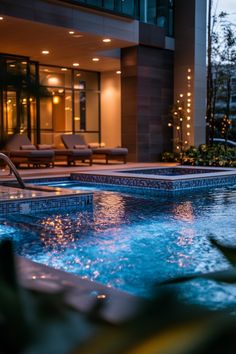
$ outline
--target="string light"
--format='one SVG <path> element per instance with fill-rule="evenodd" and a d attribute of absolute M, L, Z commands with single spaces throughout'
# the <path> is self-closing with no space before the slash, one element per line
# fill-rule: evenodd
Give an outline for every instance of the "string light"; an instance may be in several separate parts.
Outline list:
<path fill-rule="evenodd" d="M 186 85 L 186 91 L 179 93 L 176 103 L 172 112 L 173 123 L 168 123 L 168 127 L 172 127 L 176 130 L 174 134 L 176 142 L 176 149 L 182 154 L 184 150 L 189 144 L 189 139 L 191 135 L 190 128 L 191 130 L 191 123 L 192 99 L 191 97 L 192 95 L 191 91 L 192 87 L 191 81 L 192 79 L 192 72 L 191 68 L 187 68 L 187 75 L 185 76 L 187 80 Z"/>

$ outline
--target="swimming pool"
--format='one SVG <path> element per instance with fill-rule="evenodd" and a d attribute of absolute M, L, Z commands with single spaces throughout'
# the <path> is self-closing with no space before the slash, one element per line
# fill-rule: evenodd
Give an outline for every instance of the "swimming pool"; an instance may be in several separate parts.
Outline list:
<path fill-rule="evenodd" d="M 15 249 L 18 254 L 35 261 L 85 277 L 139 296 L 149 296 L 155 283 L 180 275 L 196 272 L 205 272 L 224 269 L 230 266 L 222 255 L 212 247 L 208 239 L 209 234 L 224 243 L 236 245 L 235 235 L 236 223 L 236 186 L 230 186 L 204 191 L 184 193 L 180 195 L 141 194 L 117 189 L 108 191 L 104 187 L 63 181 L 52 183 L 63 188 L 94 190 L 94 209 L 76 212 L 68 210 L 55 212 L 44 211 L 36 215 L 17 215 L 0 218 L 0 238 L 11 237 L 14 241 Z M 211 306 L 218 307 L 229 304 L 236 303 L 236 290 L 234 286 L 230 285 L 225 286 L 211 281 L 201 280 L 196 280 L 180 286 L 180 293 L 182 297 L 194 302 L 206 303 Z"/>

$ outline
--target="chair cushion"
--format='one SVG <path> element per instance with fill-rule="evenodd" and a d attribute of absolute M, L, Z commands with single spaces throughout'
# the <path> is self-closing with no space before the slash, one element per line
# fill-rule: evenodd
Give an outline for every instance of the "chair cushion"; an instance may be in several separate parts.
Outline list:
<path fill-rule="evenodd" d="M 116 156 L 124 156 L 128 154 L 128 149 L 126 148 L 95 148 L 97 149 L 92 149 L 93 153 L 96 154 L 100 154 Z"/>
<path fill-rule="evenodd" d="M 78 157 L 90 157 L 92 155 L 92 151 L 93 150 L 85 148 L 87 149 L 78 149 L 68 150 L 68 154 L 69 156 Z"/>
<path fill-rule="evenodd" d="M 28 144 L 30 145 L 21 145 L 20 148 L 22 150 L 36 150 L 36 147 L 32 144 Z"/>
<path fill-rule="evenodd" d="M 34 149 L 36 150 L 12 150 L 10 153 L 10 157 L 25 157 L 27 158 L 36 156 L 35 157 L 43 158 L 44 157 L 52 157 L 55 155 L 53 150 L 38 150 Z"/>

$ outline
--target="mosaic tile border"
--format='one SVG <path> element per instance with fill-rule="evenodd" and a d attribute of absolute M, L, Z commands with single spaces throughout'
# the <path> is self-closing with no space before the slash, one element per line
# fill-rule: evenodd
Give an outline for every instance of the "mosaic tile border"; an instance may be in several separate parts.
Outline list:
<path fill-rule="evenodd" d="M 50 210 L 63 209 L 65 210 L 69 208 L 84 209 L 89 207 L 93 205 L 93 194 L 89 193 L 87 194 L 60 196 L 43 197 L 32 199 L 10 200 L 0 201 L 0 215 L 13 214 L 13 213 L 30 214 L 37 212 L 40 212 L 44 210 Z"/>
<path fill-rule="evenodd" d="M 165 192 L 172 192 L 184 190 L 191 190 L 197 188 L 215 187 L 220 186 L 234 184 L 236 183 L 236 175 L 231 175 L 204 177 L 199 178 L 169 180 L 165 179 L 148 177 L 146 178 L 138 176 L 127 176 L 109 175 L 101 174 L 71 173 L 71 179 L 74 180 L 93 183 L 108 184 L 116 185 L 121 186 L 141 188 L 158 190 Z"/>

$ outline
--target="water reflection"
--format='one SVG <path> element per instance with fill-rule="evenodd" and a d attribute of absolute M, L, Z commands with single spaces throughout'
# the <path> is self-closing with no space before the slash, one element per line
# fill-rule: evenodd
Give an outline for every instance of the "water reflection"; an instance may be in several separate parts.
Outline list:
<path fill-rule="evenodd" d="M 73 232 L 72 223 L 72 222 L 71 218 L 67 215 L 55 215 L 55 216 L 44 218 L 42 219 L 41 224 L 43 227 L 42 231 L 40 233 L 40 239 L 44 246 L 47 247 L 54 248 L 59 246 L 63 246 L 64 247 L 69 244 L 70 246 L 75 240 Z"/>
<path fill-rule="evenodd" d="M 192 202 L 188 201 L 184 202 L 183 202 L 174 206 L 173 211 L 174 217 L 179 220 L 186 221 L 193 221 L 194 217 L 194 213 L 193 209 Z"/>

